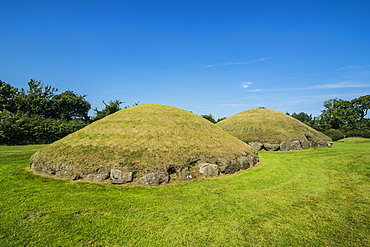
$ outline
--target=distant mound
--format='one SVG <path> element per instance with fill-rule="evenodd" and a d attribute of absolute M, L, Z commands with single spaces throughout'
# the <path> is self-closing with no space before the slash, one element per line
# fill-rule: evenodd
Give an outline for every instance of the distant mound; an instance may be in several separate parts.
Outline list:
<path fill-rule="evenodd" d="M 201 117 L 187 111 L 164 105 L 149 104 L 131 107 L 112 114 L 46 147 L 33 155 L 30 164 L 31 170 L 37 173 L 71 179 L 82 179 L 86 181 L 97 182 L 125 183 L 138 181 L 144 185 L 160 185 L 176 179 L 183 180 L 203 176 L 209 177 L 216 176 L 220 173 L 231 173 L 254 166 L 259 159 L 254 149 Z"/>
<path fill-rule="evenodd" d="M 273 110 L 261 108 L 257 108 L 242 112 L 215 124 L 239 139 L 247 143 L 258 150 L 263 150 L 273 151 L 280 150 L 284 151 L 293 150 L 306 149 L 312 147 L 332 147 L 332 140 L 322 133 L 317 131 L 296 119 L 284 113 Z"/>

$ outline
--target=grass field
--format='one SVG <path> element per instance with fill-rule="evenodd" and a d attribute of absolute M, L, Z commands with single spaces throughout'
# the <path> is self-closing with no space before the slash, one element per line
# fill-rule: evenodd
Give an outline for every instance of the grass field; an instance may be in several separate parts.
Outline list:
<path fill-rule="evenodd" d="M 30 155 L 44 146 L 0 146 L 0 246 L 212 246 L 370 246 L 370 139 L 347 139 L 335 143 L 333 148 L 323 148 L 284 152 L 260 152 L 261 161 L 255 168 L 219 178 L 206 179 L 175 185 L 155 187 L 133 187 L 129 185 L 118 186 L 59 180 L 35 175 L 28 170 Z"/>

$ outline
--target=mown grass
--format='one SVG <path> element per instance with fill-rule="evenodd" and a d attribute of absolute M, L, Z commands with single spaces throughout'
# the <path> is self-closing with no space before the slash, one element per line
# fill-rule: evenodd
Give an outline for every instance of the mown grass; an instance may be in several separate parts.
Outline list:
<path fill-rule="evenodd" d="M 284 152 L 260 152 L 261 163 L 251 170 L 242 171 L 235 175 L 158 187 L 140 187 L 105 185 L 54 179 L 36 175 L 28 170 L 29 156 L 43 146 L 0 147 L 0 246 L 370 246 L 370 139 L 348 139 L 336 143 L 332 149 L 323 148 Z"/>
<path fill-rule="evenodd" d="M 234 136 L 246 142 L 255 142 L 280 143 L 284 141 L 305 140 L 318 142 L 319 141 L 331 141 L 330 138 L 296 119 L 281 112 L 269 109 L 259 108 L 252 109 L 241 112 L 217 123 L 216 125 L 223 129 Z"/>

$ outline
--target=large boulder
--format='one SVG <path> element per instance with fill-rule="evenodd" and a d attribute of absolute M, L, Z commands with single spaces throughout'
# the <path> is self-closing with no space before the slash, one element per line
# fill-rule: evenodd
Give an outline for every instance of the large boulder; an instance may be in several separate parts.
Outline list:
<path fill-rule="evenodd" d="M 169 179 L 169 175 L 167 172 L 161 171 L 155 171 L 147 174 L 140 178 L 139 179 L 140 183 L 145 186 L 155 186 L 162 185 L 168 183 Z"/>
<path fill-rule="evenodd" d="M 302 148 L 300 141 L 296 140 L 295 141 L 291 141 L 290 148 L 290 150 L 301 150 Z"/>
<path fill-rule="evenodd" d="M 302 148 L 303 149 L 309 149 L 310 147 L 310 142 L 307 140 L 304 140 L 300 141 Z"/>
<path fill-rule="evenodd" d="M 290 141 L 285 141 L 281 143 L 280 146 L 280 150 L 283 151 L 289 151 L 291 146 L 291 145 Z"/>
<path fill-rule="evenodd" d="M 280 149 L 280 145 L 278 144 L 264 143 L 263 146 L 265 150 L 270 151 L 276 151 Z"/>
<path fill-rule="evenodd" d="M 199 166 L 199 172 L 205 176 L 206 177 L 216 177 L 218 176 L 220 172 L 218 166 L 216 164 L 204 163 L 200 163 Z"/>
<path fill-rule="evenodd" d="M 113 184 L 121 184 L 125 183 L 132 182 L 133 178 L 133 174 L 132 172 L 128 172 L 122 171 L 118 169 L 111 169 L 110 176 L 111 179 Z"/>
<path fill-rule="evenodd" d="M 260 142 L 250 142 L 249 144 L 250 146 L 258 151 L 262 150 L 264 146 L 264 144 Z"/>

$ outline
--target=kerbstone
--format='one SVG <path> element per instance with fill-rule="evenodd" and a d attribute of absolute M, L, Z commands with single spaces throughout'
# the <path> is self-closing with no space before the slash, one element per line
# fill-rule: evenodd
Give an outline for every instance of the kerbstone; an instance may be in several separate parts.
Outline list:
<path fill-rule="evenodd" d="M 290 141 L 285 141 L 281 143 L 280 146 L 280 150 L 283 151 L 289 151 L 290 149 L 290 145 L 291 147 Z"/>
<path fill-rule="evenodd" d="M 200 163 L 199 166 L 199 172 L 205 176 L 208 177 L 217 177 L 219 174 L 219 170 L 217 165 L 216 164 L 204 163 Z"/>

